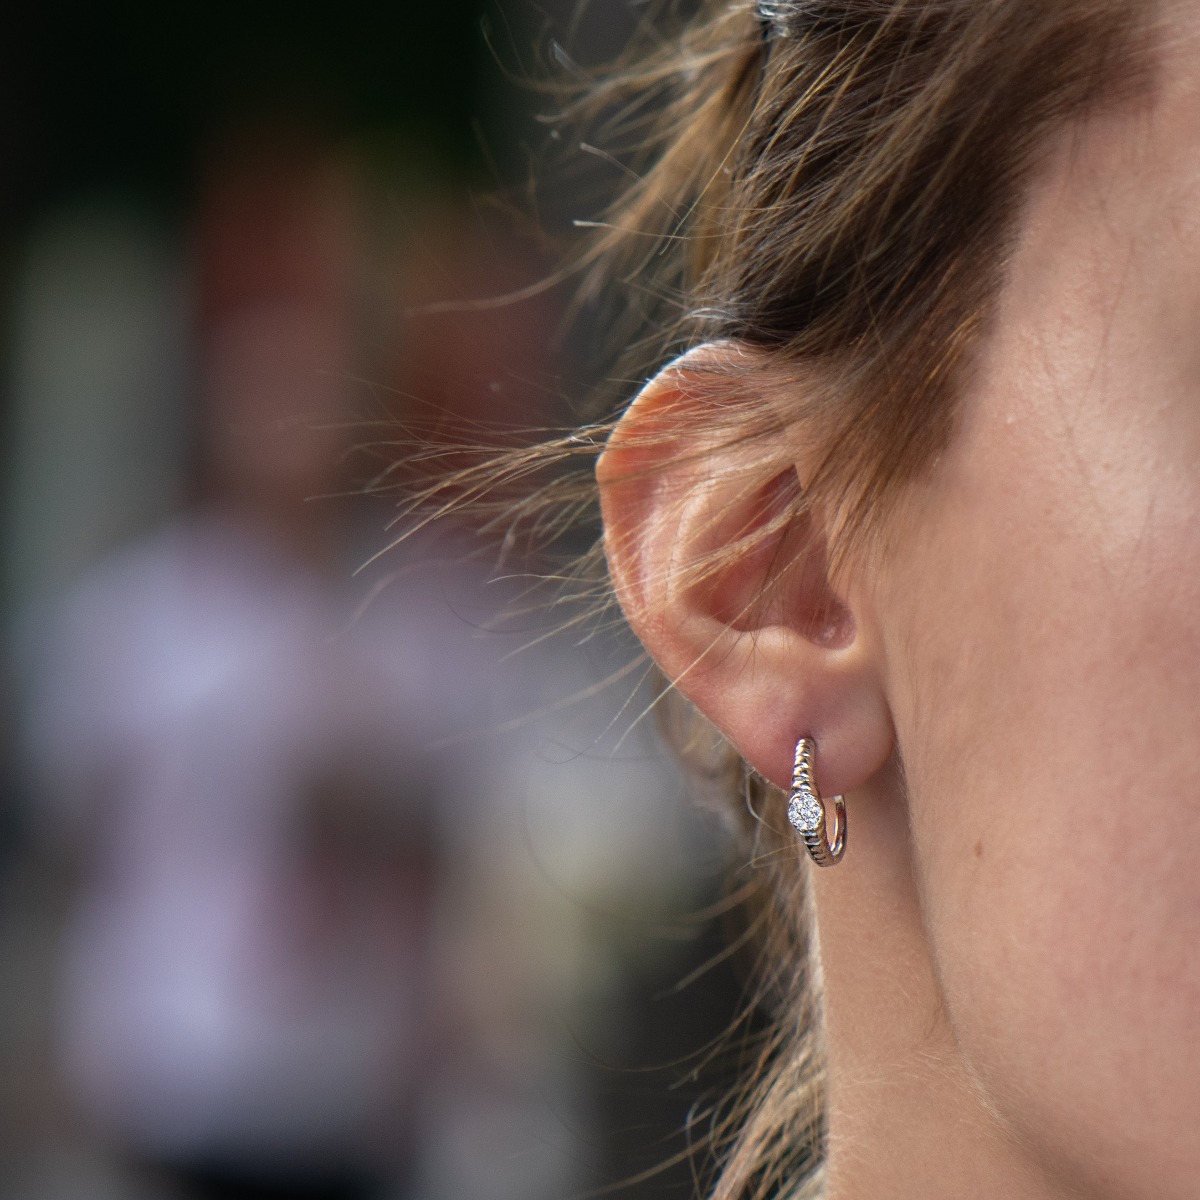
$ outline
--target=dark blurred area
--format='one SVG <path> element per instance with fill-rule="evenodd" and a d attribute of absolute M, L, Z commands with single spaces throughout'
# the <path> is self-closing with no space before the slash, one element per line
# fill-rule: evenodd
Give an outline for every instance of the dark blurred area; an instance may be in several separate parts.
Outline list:
<path fill-rule="evenodd" d="M 622 0 L 480 3 L 161 7 L 113 3 L 25 12 L 0 51 L 0 266 L 2 277 L 4 747 L 0 833 L 0 1196 L 45 1200 L 215 1197 L 557 1200 L 615 1186 L 631 1197 L 695 1195 L 704 1105 L 725 1083 L 711 1047 L 740 1011 L 741 985 L 703 911 L 722 896 L 725 852 L 654 733 L 653 692 L 626 633 L 567 601 L 548 607 L 533 579 L 552 565 L 518 546 L 503 565 L 468 521 L 451 519 L 401 538 L 386 485 L 415 470 L 426 485 L 461 464 L 453 453 L 415 467 L 397 449 L 417 426 L 461 444 L 518 439 L 569 420 L 596 373 L 593 347 L 562 329 L 570 291 L 541 285 L 555 268 L 554 239 L 590 203 L 542 169 L 546 96 L 516 81 L 540 78 L 552 37 L 581 62 L 609 59 L 627 40 L 640 7 Z"/>

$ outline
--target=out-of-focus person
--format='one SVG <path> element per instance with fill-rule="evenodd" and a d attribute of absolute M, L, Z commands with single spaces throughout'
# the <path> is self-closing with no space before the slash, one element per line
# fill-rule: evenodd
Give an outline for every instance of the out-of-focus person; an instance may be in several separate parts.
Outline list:
<path fill-rule="evenodd" d="M 500 584 L 481 540 L 449 523 L 394 548 L 355 579 L 352 570 L 386 544 L 381 520 L 343 525 L 347 443 L 387 442 L 417 419 L 469 444 L 552 422 L 557 398 L 551 345 L 562 301 L 535 286 L 546 266 L 506 236 L 491 237 L 462 202 L 438 202 L 406 214 L 392 294 L 407 317 L 379 371 L 382 424 L 359 425 L 348 382 L 359 372 L 354 173 L 317 141 L 274 126 L 236 139 L 213 157 L 195 222 L 197 372 L 192 500 L 179 517 L 109 555 L 66 592 L 27 650 L 23 734 L 43 840 L 69 849 L 78 871 L 63 949 L 54 1049 L 70 1103 L 105 1153 L 146 1186 L 190 1197 L 559 1200 L 601 1181 L 605 1163 L 594 1054 L 620 1051 L 631 1013 L 621 980 L 629 961 L 661 949 L 644 927 L 703 888 L 712 850 L 683 815 L 682 787 L 648 729 L 653 697 L 627 668 L 628 649 L 609 627 L 575 625 L 573 605 L 496 624 L 506 602 L 528 611 L 528 573 L 546 565 L 512 554 Z M 415 470 L 454 470 L 454 454 Z"/>
<path fill-rule="evenodd" d="M 199 391 L 194 503 L 177 520 L 105 559 L 67 595 L 41 633 L 25 724 L 41 809 L 40 824 L 75 852 L 80 879 L 65 940 L 57 1033 L 59 1066 L 75 1108 L 114 1152 L 191 1196 L 373 1196 L 403 1177 L 411 1150 L 411 1117 L 425 1050 L 424 980 L 436 852 L 429 821 L 434 775 L 422 766 L 430 698 L 406 694 L 404 647 L 369 620 L 348 626 L 334 504 L 319 501 L 338 486 L 352 368 L 357 213 L 352 176 L 321 144 L 294 130 L 274 128 L 239 135 L 213 156 L 195 219 Z"/>

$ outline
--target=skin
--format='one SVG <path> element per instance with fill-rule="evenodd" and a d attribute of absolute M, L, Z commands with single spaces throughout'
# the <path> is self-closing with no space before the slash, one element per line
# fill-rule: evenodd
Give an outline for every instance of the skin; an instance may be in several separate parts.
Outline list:
<path fill-rule="evenodd" d="M 733 564 L 704 589 L 687 584 L 683 570 L 744 491 L 726 451 L 680 469 L 679 439 L 695 438 L 686 419 L 689 374 L 737 348 L 716 347 L 666 370 L 633 405 L 599 467 L 610 564 L 628 619 L 669 674 L 769 779 L 786 786 L 796 737 L 814 735 L 821 789 L 847 792 L 852 836 L 844 864 L 815 878 L 828 1014 L 831 1200 L 962 1198 L 1186 1200 L 1200 1191 L 1200 599 L 1200 28 L 1192 4 L 1175 11 L 1161 79 L 1153 98 L 1074 126 L 1052 146 L 1028 199 L 1009 274 L 948 450 L 890 514 L 885 552 L 837 580 L 816 580 L 815 564 L 788 577 L 783 597 L 756 627 L 728 619 L 762 582 L 757 565 Z M 832 590 L 845 608 L 844 637 L 815 638 L 811 619 Z M 644 437 L 675 424 L 674 449 L 654 449 Z M 798 430 L 795 460 L 803 479 L 804 430 Z"/>

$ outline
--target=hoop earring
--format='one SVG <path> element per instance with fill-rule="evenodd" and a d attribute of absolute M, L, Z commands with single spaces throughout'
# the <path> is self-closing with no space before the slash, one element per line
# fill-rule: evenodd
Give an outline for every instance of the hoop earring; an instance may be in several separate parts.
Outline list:
<path fill-rule="evenodd" d="M 820 867 L 832 867 L 841 861 L 845 851 L 847 832 L 847 819 L 843 796 L 833 797 L 836 821 L 834 838 L 830 841 L 826 806 L 817 789 L 813 777 L 814 742 L 808 738 L 801 738 L 796 747 L 793 783 L 787 814 L 790 822 L 800 834 L 813 861 Z"/>

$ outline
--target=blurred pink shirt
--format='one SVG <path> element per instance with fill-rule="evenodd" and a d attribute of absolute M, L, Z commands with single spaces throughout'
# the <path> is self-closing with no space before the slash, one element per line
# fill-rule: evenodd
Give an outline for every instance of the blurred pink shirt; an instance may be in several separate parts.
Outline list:
<path fill-rule="evenodd" d="M 393 605 L 352 623 L 343 599 L 253 531 L 214 517 L 183 522 L 112 558 L 65 601 L 50 630 L 50 650 L 38 666 L 27 728 L 49 816 L 82 852 L 84 884 L 65 949 L 60 1042 L 64 1073 L 84 1110 L 98 1123 L 147 1152 L 171 1156 L 210 1152 L 302 1156 L 343 1155 L 369 1138 L 419 1071 L 423 1023 L 421 976 L 428 912 L 404 910 L 404 899 L 349 874 L 327 895 L 303 845 L 304 809 L 313 790 L 349 775 L 387 796 L 386 822 L 417 822 L 447 764 L 432 762 L 425 748 L 441 732 L 464 681 L 448 645 L 456 637 Z"/>

